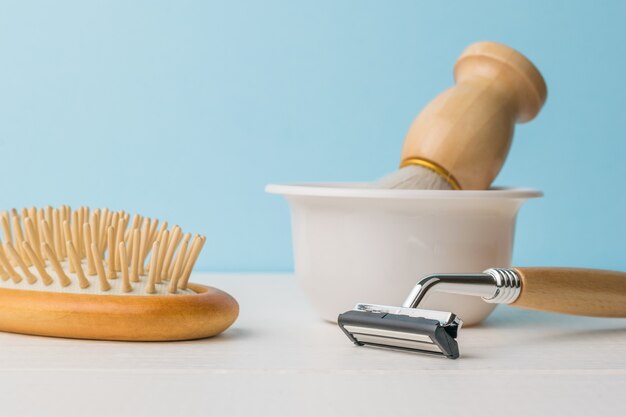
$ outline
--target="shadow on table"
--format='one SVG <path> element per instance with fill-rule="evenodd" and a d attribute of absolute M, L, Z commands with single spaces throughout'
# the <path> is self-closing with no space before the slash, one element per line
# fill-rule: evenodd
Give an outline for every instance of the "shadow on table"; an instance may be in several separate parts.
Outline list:
<path fill-rule="evenodd" d="M 623 326 L 626 330 L 626 318 L 609 318 L 578 316 L 554 313 L 550 313 L 504 307 L 499 309 L 481 324 L 471 328 L 481 328 L 512 327 L 523 328 L 528 327 L 537 328 L 537 326 L 546 327 L 577 327 L 581 328 L 590 327 L 597 327 L 601 323 L 606 323 L 612 328 Z"/>
<path fill-rule="evenodd" d="M 249 338 L 254 337 L 255 332 L 250 329 L 237 327 L 235 328 L 231 328 L 220 334 L 212 337 L 200 339 L 190 340 L 177 341 L 161 342 L 138 342 L 141 343 L 145 343 L 152 344 L 150 343 L 184 344 L 211 344 L 230 343 L 235 340 L 238 341 Z"/>
<path fill-rule="evenodd" d="M 606 318 L 577 316 L 509 308 L 504 308 L 491 316 L 482 324 L 473 328 L 484 330 L 504 331 L 510 336 L 514 336 L 520 330 L 519 334 L 524 336 L 524 341 L 535 343 L 535 340 L 540 340 L 544 343 L 570 343 L 574 341 L 581 342 L 594 340 L 598 341 L 619 338 L 626 338 L 626 318 Z M 528 329 L 535 330 L 529 336 Z M 546 333 L 550 334 L 550 338 L 546 340 Z M 522 341 L 518 339 L 518 343 Z"/>
<path fill-rule="evenodd" d="M 110 345 L 157 345 L 161 344 L 170 345 L 210 343 L 211 344 L 230 342 L 234 340 L 247 339 L 254 336 L 254 332 L 250 329 L 237 327 L 226 330 L 225 332 L 213 337 L 201 339 L 173 341 L 120 341 L 100 340 L 78 339 L 24 334 L 5 332 L 0 332 L 0 342 L 6 343 L 10 342 L 14 343 L 20 339 L 31 342 L 41 342 L 42 345 L 58 345 L 71 344 L 75 346 L 80 345 L 91 345 L 95 346 Z"/>

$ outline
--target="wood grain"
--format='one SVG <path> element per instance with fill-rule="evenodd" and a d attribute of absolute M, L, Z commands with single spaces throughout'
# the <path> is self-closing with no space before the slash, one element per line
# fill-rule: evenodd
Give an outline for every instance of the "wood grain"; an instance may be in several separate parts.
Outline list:
<path fill-rule="evenodd" d="M 458 186 L 463 189 L 487 189 L 502 167 L 511 145 L 515 124 L 531 120 L 538 114 L 547 96 L 546 85 L 540 73 L 528 59 L 512 48 L 493 42 L 481 42 L 469 46 L 457 60 L 454 71 L 456 85 L 438 96 L 424 108 L 414 121 L 406 135 L 401 158 L 401 166 L 424 163 L 437 167 L 454 187 Z"/>
<path fill-rule="evenodd" d="M 524 308 L 577 315 L 604 317 L 626 317 L 626 273 L 606 270 L 570 268 L 515 268 L 522 278 L 522 291 L 520 297 L 511 305 Z"/>
<path fill-rule="evenodd" d="M 216 335 L 228 328 L 237 319 L 239 308 L 237 302 L 229 294 L 214 288 L 190 283 L 189 288 L 198 293 L 193 295 L 150 296 L 73 294 L 10 289 L 0 288 L 0 331 L 38 335 L 71 338 L 128 341 L 157 341 L 184 340 L 204 338 Z"/>

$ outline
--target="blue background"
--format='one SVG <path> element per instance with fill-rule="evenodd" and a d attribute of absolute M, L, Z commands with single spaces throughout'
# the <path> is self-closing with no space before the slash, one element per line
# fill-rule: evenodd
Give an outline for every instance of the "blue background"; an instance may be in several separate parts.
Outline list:
<path fill-rule="evenodd" d="M 546 191 L 545 199 L 528 202 L 519 215 L 515 263 L 626 268 L 626 195 L 626 134 L 626 2 L 521 1 L 315 1 L 202 2 L 198 1 L 57 1 L 53 2 L 7 1 L 0 2 L 0 207 L 54 204 L 107 206 L 164 218 L 209 237 L 198 269 L 229 271 L 275 271 L 292 269 L 288 208 L 283 199 L 263 193 L 268 182 L 370 180 L 396 168 L 402 140 L 411 120 L 430 99 L 452 84 L 452 65 L 465 46 L 477 40 L 494 40 L 509 44 L 529 56 L 543 72 L 549 87 L 548 101 L 538 119 L 519 127 L 510 157 L 496 184 L 535 187 Z"/>

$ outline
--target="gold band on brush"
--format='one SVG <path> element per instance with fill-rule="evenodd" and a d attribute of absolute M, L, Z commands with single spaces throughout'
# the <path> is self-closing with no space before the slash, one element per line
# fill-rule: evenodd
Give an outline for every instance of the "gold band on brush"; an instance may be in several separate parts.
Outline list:
<path fill-rule="evenodd" d="M 410 165 L 415 165 L 423 167 L 428 169 L 436 173 L 442 178 L 455 190 L 461 190 L 462 188 L 459 183 L 450 172 L 438 164 L 426 159 L 413 157 L 406 159 L 401 163 L 400 168 L 403 168 Z"/>

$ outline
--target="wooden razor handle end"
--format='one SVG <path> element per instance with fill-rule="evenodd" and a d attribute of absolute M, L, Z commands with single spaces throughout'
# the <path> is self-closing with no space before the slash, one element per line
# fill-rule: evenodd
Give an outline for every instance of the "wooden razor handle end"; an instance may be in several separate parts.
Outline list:
<path fill-rule="evenodd" d="M 518 299 L 511 305 L 536 310 L 578 315 L 604 317 L 626 317 L 626 273 L 614 271 L 591 269 L 565 268 L 514 268 L 522 280 L 522 290 Z"/>

